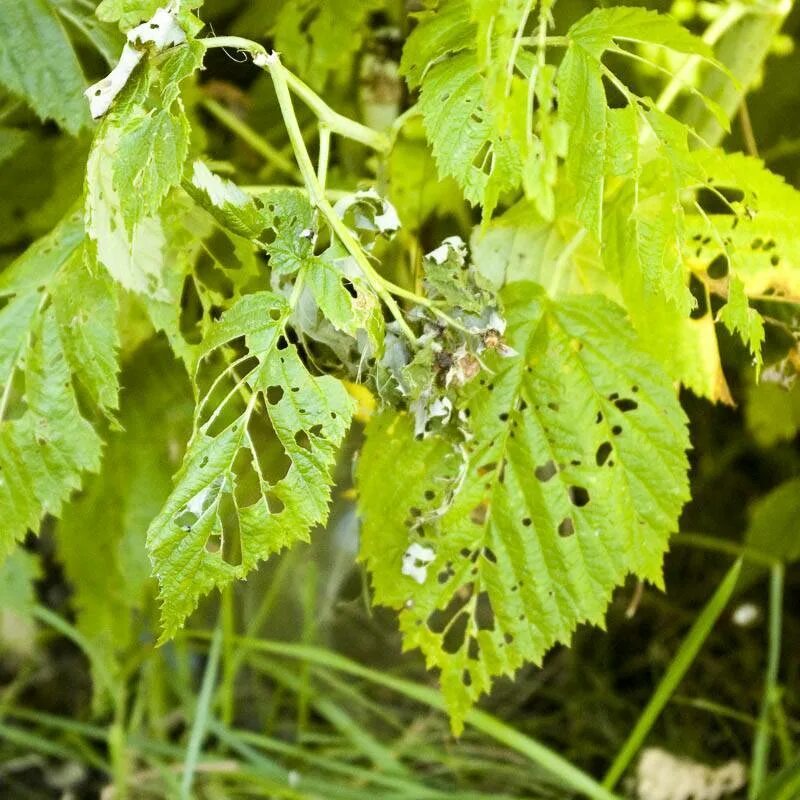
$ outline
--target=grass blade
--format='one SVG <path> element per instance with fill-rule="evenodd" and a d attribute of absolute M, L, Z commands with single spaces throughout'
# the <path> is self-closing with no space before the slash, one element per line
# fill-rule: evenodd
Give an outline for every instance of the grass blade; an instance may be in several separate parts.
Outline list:
<path fill-rule="evenodd" d="M 603 781 L 603 786 L 611 791 L 633 759 L 653 726 L 694 660 L 728 602 L 736 586 L 742 563 L 740 558 L 733 565 L 711 598 L 695 621 L 646 707 L 608 771 Z"/>
<path fill-rule="evenodd" d="M 181 800 L 191 800 L 191 791 L 203 740 L 209 723 L 211 702 L 219 665 L 222 641 L 222 625 L 218 623 L 211 640 L 208 658 L 197 703 L 189 741 L 187 748 L 181 785 Z"/>
<path fill-rule="evenodd" d="M 764 691 L 757 732 L 754 740 L 748 796 L 749 800 L 757 798 L 765 779 L 768 769 L 769 752 L 772 733 L 771 726 L 772 709 L 777 697 L 777 686 L 781 647 L 784 571 L 783 565 L 775 564 L 771 570 L 769 601 L 769 612 L 768 655 Z"/>
<path fill-rule="evenodd" d="M 403 679 L 394 677 L 363 666 L 341 655 L 318 647 L 244 637 L 237 637 L 238 646 L 255 651 L 306 661 L 316 666 L 341 672 L 393 690 L 411 699 L 442 712 L 446 711 L 442 696 L 438 691 Z M 618 796 L 555 752 L 485 712 L 473 708 L 466 718 L 466 723 L 526 757 L 556 778 L 564 785 L 592 800 L 619 800 Z M 209 635 L 198 631 L 185 631 L 183 635 L 198 639 L 207 639 Z"/>

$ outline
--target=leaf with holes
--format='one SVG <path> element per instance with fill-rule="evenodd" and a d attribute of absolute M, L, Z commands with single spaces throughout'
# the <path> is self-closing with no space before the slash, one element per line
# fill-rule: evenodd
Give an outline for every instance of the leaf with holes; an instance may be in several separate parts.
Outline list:
<path fill-rule="evenodd" d="M 198 399 L 194 432 L 171 494 L 147 533 L 147 548 L 159 583 L 163 625 L 162 640 L 171 637 L 194 609 L 200 597 L 239 578 L 245 577 L 261 560 L 295 542 L 307 540 L 310 528 L 327 520 L 332 470 L 340 444 L 349 426 L 354 404 L 339 381 L 329 376 L 313 377 L 303 363 L 295 345 L 287 341 L 285 328 L 291 310 L 283 298 L 271 293 L 262 292 L 248 295 L 229 309 L 212 328 L 196 350 L 194 376 Z M 206 369 L 211 370 L 205 385 Z"/>
<path fill-rule="evenodd" d="M 399 609 L 405 647 L 421 647 L 429 666 L 438 668 L 455 731 L 460 731 L 466 712 L 496 676 L 512 673 L 527 660 L 537 662 L 557 642 L 569 642 L 577 623 L 602 624 L 610 594 L 631 572 L 660 586 L 662 558 L 688 493 L 686 420 L 668 378 L 641 349 L 620 308 L 596 295 L 552 301 L 534 284 L 521 283 L 504 292 L 510 343 L 519 357 L 490 360 L 484 377 L 468 385 L 459 413 L 465 421 L 464 437 L 415 439 L 410 417 L 387 411 L 370 423 L 358 471 L 360 507 L 364 522 L 361 555 L 371 572 L 377 601 Z"/>

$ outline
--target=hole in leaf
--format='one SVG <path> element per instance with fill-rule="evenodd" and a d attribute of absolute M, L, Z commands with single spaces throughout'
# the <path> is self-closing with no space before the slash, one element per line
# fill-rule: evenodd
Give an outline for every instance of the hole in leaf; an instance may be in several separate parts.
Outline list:
<path fill-rule="evenodd" d="M 454 654 L 458 652 L 464 644 L 468 621 L 468 616 L 466 612 L 462 612 L 450 625 L 445 633 L 442 644 L 444 651 L 450 654 Z"/>
<path fill-rule="evenodd" d="M 546 482 L 553 478 L 557 472 L 557 466 L 552 459 L 543 465 L 536 468 L 534 472 L 536 478 L 542 482 Z"/>
<path fill-rule="evenodd" d="M 715 280 L 721 279 L 727 276 L 729 271 L 729 265 L 727 257 L 721 253 L 707 266 L 707 273 L 709 277 Z"/>
<path fill-rule="evenodd" d="M 254 456 L 264 480 L 271 485 L 275 485 L 286 476 L 292 464 L 291 458 L 288 456 L 265 415 L 259 414 L 253 414 L 248 423 L 247 430 L 254 449 Z"/>
<path fill-rule="evenodd" d="M 470 520 L 475 524 L 480 526 L 484 524 L 486 520 L 488 508 L 487 503 L 484 502 L 474 508 L 470 513 Z"/>
<path fill-rule="evenodd" d="M 616 407 L 623 413 L 626 413 L 638 409 L 638 403 L 632 399 L 626 398 L 621 398 L 615 402 Z"/>
<path fill-rule="evenodd" d="M 278 385 L 273 385 L 268 387 L 265 394 L 268 405 L 276 405 L 280 402 L 284 395 L 284 391 L 282 387 Z"/>
<path fill-rule="evenodd" d="M 310 439 L 307 433 L 303 430 L 298 430 L 295 435 L 295 443 L 300 447 L 310 452 L 312 450 L 311 443 Z"/>
<path fill-rule="evenodd" d="M 696 275 L 692 274 L 690 278 L 689 289 L 696 303 L 690 314 L 691 319 L 700 319 L 706 316 L 708 312 L 708 305 L 705 285 Z"/>
<path fill-rule="evenodd" d="M 565 517 L 561 522 L 558 528 L 558 532 L 559 536 L 564 537 L 568 537 L 574 534 L 574 524 L 571 517 Z"/>
<path fill-rule="evenodd" d="M 606 462 L 613 449 L 611 443 L 605 440 L 598 448 L 596 452 L 596 463 L 598 467 L 603 466 Z"/>
<path fill-rule="evenodd" d="M 281 499 L 273 492 L 269 492 L 264 496 L 270 513 L 274 515 L 280 514 L 285 509 L 285 505 Z"/>
<path fill-rule="evenodd" d="M 620 435 L 621 434 L 623 430 L 622 426 L 618 425 L 616 425 L 612 427 L 612 434 L 616 435 Z"/>
<path fill-rule="evenodd" d="M 487 591 L 481 591 L 478 595 L 475 608 L 475 624 L 479 630 L 494 630 L 495 624 L 495 618 L 491 602 Z M 479 654 L 477 650 L 473 658 L 478 658 Z M 477 648 L 477 640 L 475 644 Z M 472 641 L 469 645 L 472 646 Z"/>
<path fill-rule="evenodd" d="M 572 486 L 568 488 L 570 500 L 575 507 L 583 507 L 589 503 L 590 499 L 589 492 L 584 487 L 576 486 Z"/>

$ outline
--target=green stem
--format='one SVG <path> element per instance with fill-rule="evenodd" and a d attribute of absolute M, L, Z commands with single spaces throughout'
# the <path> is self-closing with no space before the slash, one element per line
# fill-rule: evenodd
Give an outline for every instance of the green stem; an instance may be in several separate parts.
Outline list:
<path fill-rule="evenodd" d="M 769 635 L 768 652 L 764 691 L 757 732 L 754 740 L 748 790 L 748 800 L 755 800 L 758 796 L 765 780 L 768 771 L 769 753 L 772 734 L 770 725 L 773 707 L 777 699 L 778 691 L 778 674 L 780 662 L 782 623 L 784 568 L 783 564 L 775 564 L 771 571 L 769 602 Z"/>
<path fill-rule="evenodd" d="M 699 56 L 693 55 L 688 58 L 666 86 L 657 99 L 656 106 L 660 111 L 667 111 L 685 85 L 691 83 L 691 75 L 703 59 Z M 702 37 L 703 42 L 711 47 L 747 13 L 747 7 L 735 1 L 725 9 L 706 29 Z"/>
<path fill-rule="evenodd" d="M 356 262 L 369 283 L 386 305 L 405 334 L 411 342 L 416 342 L 416 337 L 404 318 L 401 310 L 387 289 L 383 278 L 377 273 L 364 252 L 360 244 L 337 214 L 327 199 L 302 137 L 288 88 L 287 77 L 288 73 L 282 65 L 278 56 L 274 53 L 256 61 L 271 74 L 279 105 L 295 156 L 312 204 L 323 216 L 330 227 Z"/>
<path fill-rule="evenodd" d="M 675 544 L 690 546 L 726 554 L 752 562 L 771 569 L 778 562 L 774 557 L 755 548 L 739 544 L 715 537 L 697 533 L 682 533 L 672 537 L 671 542 Z"/>
<path fill-rule="evenodd" d="M 608 771 L 603 781 L 603 786 L 609 790 L 613 789 L 637 753 L 658 718 L 696 657 L 728 602 L 736 586 L 743 561 L 738 560 L 733 565 L 713 595 L 695 621 L 646 707 Z"/>
<path fill-rule="evenodd" d="M 383 153 L 390 149 L 390 140 L 387 135 L 348 118 L 333 110 L 309 87 L 304 82 L 288 71 L 284 70 L 286 83 L 291 89 L 331 131 Z M 264 67 L 269 59 L 278 59 L 277 54 L 270 56 L 264 47 L 252 40 L 233 36 L 212 37 L 201 40 L 207 49 L 220 48 L 229 48 L 249 53 L 257 65 Z"/>
<path fill-rule="evenodd" d="M 279 171 L 297 180 L 301 178 L 294 163 L 229 110 L 212 98 L 205 98 L 200 105 L 207 111 L 219 122 L 237 136 Z"/>
<path fill-rule="evenodd" d="M 534 35 L 521 38 L 522 45 L 530 46 L 541 47 L 543 42 L 545 46 L 558 47 L 568 47 L 570 43 L 569 37 L 565 36 L 543 36 L 538 32 Z"/>
<path fill-rule="evenodd" d="M 321 123 L 319 127 L 319 150 L 317 172 L 317 179 L 324 192 L 325 191 L 330 153 L 331 130 L 326 124 Z"/>

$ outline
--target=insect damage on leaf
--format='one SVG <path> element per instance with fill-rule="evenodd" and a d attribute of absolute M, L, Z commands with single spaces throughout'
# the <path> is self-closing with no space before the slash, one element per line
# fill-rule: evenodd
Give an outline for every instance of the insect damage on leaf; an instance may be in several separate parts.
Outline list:
<path fill-rule="evenodd" d="M 148 531 L 147 546 L 160 587 L 164 638 L 173 635 L 206 592 L 246 576 L 259 561 L 295 542 L 306 540 L 311 528 L 326 521 L 335 456 L 350 423 L 354 405 L 341 383 L 331 376 L 313 377 L 302 362 L 296 346 L 287 341 L 286 325 L 290 309 L 281 297 L 261 291 L 244 297 L 221 317 L 195 351 L 194 381 L 198 400 L 194 432 L 170 497 Z"/>
<path fill-rule="evenodd" d="M 667 377 L 639 347 L 621 309 L 596 295 L 551 302 L 533 284 L 518 284 L 504 293 L 513 357 L 485 354 L 486 370 L 455 399 L 450 422 L 438 437 L 419 438 L 407 414 L 387 411 L 370 421 L 357 475 L 364 524 L 360 554 L 371 571 L 377 601 L 398 608 L 405 646 L 422 648 L 429 666 L 440 668 L 442 684 L 455 729 L 460 731 L 466 711 L 499 674 L 512 674 L 526 659 L 538 662 L 553 643 L 568 642 L 578 622 L 602 623 L 610 593 L 631 572 L 660 586 L 662 558 L 687 495 L 687 424 Z M 397 581 L 396 569 L 411 580 Z"/>
<path fill-rule="evenodd" d="M 176 8 L 158 8 L 150 20 L 134 28 L 128 33 L 126 43 L 118 63 L 107 77 L 87 89 L 85 95 L 89 101 L 91 114 L 94 119 L 100 118 L 108 111 L 117 95 L 124 89 L 131 75 L 146 53 L 147 49 L 151 48 L 156 52 L 184 43 L 187 35 L 179 23 Z"/>
<path fill-rule="evenodd" d="M 5 518 L 0 558 L 48 515 L 59 515 L 86 472 L 100 469 L 104 428 L 117 425 L 120 358 L 126 373 L 156 328 L 163 366 L 167 344 L 190 380 L 185 399 L 194 409 L 191 434 L 170 438 L 168 459 L 158 450 L 159 428 L 137 452 L 148 468 L 162 459 L 147 504 L 129 498 L 149 482 L 128 480 L 123 504 L 146 509 L 135 526 L 119 509 L 114 532 L 92 544 L 110 553 L 107 581 L 77 592 L 80 630 L 111 649 L 124 648 L 129 631 L 91 608 L 127 568 L 138 571 L 112 608 L 144 608 L 146 550 L 161 602 L 162 641 L 175 634 L 207 593 L 248 576 L 260 562 L 325 525 L 350 453 L 360 450 L 355 467 L 361 550 L 376 602 L 397 609 L 405 648 L 419 648 L 438 671 L 455 731 L 494 680 L 542 657 L 583 623 L 602 625 L 611 593 L 630 573 L 660 586 L 662 561 L 687 493 L 687 421 L 677 400 L 680 385 L 709 400 L 734 403 L 717 337 L 723 326 L 738 336 L 757 370 L 772 346 L 770 325 L 796 338 L 792 311 L 780 317 L 766 304 L 800 300 L 800 194 L 756 159 L 710 146 L 684 112 L 690 106 L 727 128 L 727 115 L 712 82 L 729 80 L 711 29 L 696 35 L 665 14 L 622 6 L 597 7 L 567 24 L 553 0 L 431 0 L 409 15 L 379 4 L 306 0 L 229 14 L 232 32 L 271 37 L 276 53 L 237 35 L 199 38 L 198 1 L 102 0 L 96 15 L 111 28 L 84 27 L 79 47 L 56 20 L 70 3 L 1 3 L 0 84 L 39 116 L 75 133 L 90 121 L 81 97 L 93 51 L 120 56 L 108 75 L 84 92 L 97 127 L 91 145 L 71 143 L 72 165 L 13 108 L 0 127 L 0 160 L 13 181 L 42 153 L 52 160 L 38 186 L 32 177 L 0 222 L 5 266 L 0 274 L 0 507 Z M 360 97 L 382 98 L 379 81 L 362 93 L 350 76 L 393 75 L 386 130 L 371 130 Z M 61 549 L 68 574 L 86 581 L 76 512 L 65 516 Z M 111 495 L 120 444 L 113 437 L 105 471 L 75 508 Z M 757 417 L 759 435 L 786 438 L 797 426 L 776 414 L 770 427 Z M 212 50 L 240 53 L 222 75 Z M 83 209 L 37 238 L 75 203 Z M 148 427 L 134 412 L 125 412 L 139 436 Z M 354 414 L 366 429 L 347 439 Z M 26 49 L 42 53 L 23 70 Z M 123 539 L 139 556 L 118 552 Z"/>

